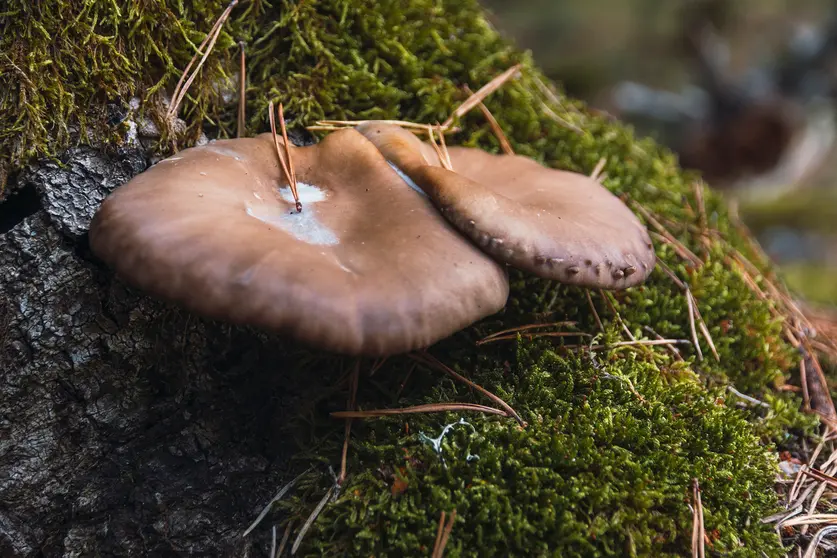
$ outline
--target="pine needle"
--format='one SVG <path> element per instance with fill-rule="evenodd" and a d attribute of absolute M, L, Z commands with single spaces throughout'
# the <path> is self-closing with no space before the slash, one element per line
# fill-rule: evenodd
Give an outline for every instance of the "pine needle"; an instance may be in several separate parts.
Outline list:
<path fill-rule="evenodd" d="M 431 366 L 449 375 L 459 381 L 478 391 L 499 405 L 504 409 L 507 414 L 515 418 L 521 426 L 525 427 L 527 424 L 518 414 L 514 409 L 501 398 L 458 373 L 437 359 L 429 353 L 425 351 L 420 353 L 410 353 L 410 358 Z"/>
<path fill-rule="evenodd" d="M 268 107 L 269 122 L 276 152 L 287 181 L 289 182 L 289 187 L 292 182 L 292 176 L 289 167 L 284 158 L 281 151 L 276 130 L 276 126 L 274 112 L 274 105 L 272 101 L 270 101 Z"/>
<path fill-rule="evenodd" d="M 693 558 L 705 558 L 705 539 L 704 516 L 701 496 L 701 492 L 698 481 L 695 477 L 692 479 L 693 489 L 693 522 L 692 545 L 692 554 Z"/>
<path fill-rule="evenodd" d="M 695 304 L 694 299 L 689 288 L 686 286 L 685 294 L 687 303 L 689 324 L 693 345 L 695 348 L 697 355 L 699 361 L 703 361 L 703 354 L 699 344 L 695 323 Z"/>
<path fill-rule="evenodd" d="M 544 337 L 554 337 L 558 338 L 565 337 L 592 337 L 591 335 L 583 332 L 550 332 L 521 333 L 499 336 L 477 341 L 476 345 L 483 345 L 489 343 L 500 341 L 515 340 L 520 336 L 521 337 L 529 340 Z"/>
<path fill-rule="evenodd" d="M 264 507 L 256 519 L 247 529 L 242 535 L 242 537 L 246 537 L 260 523 L 269 512 L 274 504 L 282 499 L 306 473 L 308 473 L 311 469 L 309 468 L 286 484 Z"/>
<path fill-rule="evenodd" d="M 501 127 L 491 112 L 482 101 L 478 105 L 481 111 L 488 122 L 504 153 L 508 155 L 515 155 L 514 151 L 511 145 Z M 466 84 L 463 88 L 469 95 L 475 95 Z"/>
<path fill-rule="evenodd" d="M 341 459 L 341 470 L 337 483 L 342 486 L 346 478 L 347 470 L 347 461 L 348 449 L 352 423 L 352 418 L 348 417 L 345 426 L 344 441 Z M 358 358 L 355 362 L 350 378 L 350 394 L 348 402 L 348 406 L 350 410 L 354 410 L 356 405 L 356 398 L 359 380 L 360 370 L 360 361 Z"/>
<path fill-rule="evenodd" d="M 197 75 L 211 52 L 220 34 L 224 24 L 228 18 L 233 8 L 238 4 L 238 0 L 232 0 L 216 21 L 212 28 L 205 38 L 183 72 L 173 92 L 171 101 L 166 116 L 167 122 L 172 123 L 176 120 L 179 110 L 180 105 Z M 201 51 L 203 51 L 200 61 L 190 76 L 189 74 L 191 69 Z M 185 77 L 189 75 L 188 79 Z"/>
<path fill-rule="evenodd" d="M 491 334 L 476 342 L 477 345 L 487 342 L 492 338 L 511 333 L 533 329 L 549 327 L 575 326 L 577 322 L 569 321 L 559 321 L 561 322 L 556 322 L 540 324 L 529 324 L 506 329 Z"/>
<path fill-rule="evenodd" d="M 294 555 L 298 549 L 308 531 L 322 511 L 334 492 L 336 485 L 332 485 L 309 516 L 297 536 L 291 550 L 291 555 Z"/>
<path fill-rule="evenodd" d="M 239 105 L 237 127 L 237 137 L 241 138 L 246 136 L 246 64 L 245 43 L 241 41 L 239 42 L 240 52 L 240 69 L 239 92 Z"/>
<path fill-rule="evenodd" d="M 446 512 L 443 510 L 441 513 L 437 529 L 437 533 L 436 537 L 433 551 L 430 558 L 436 558 L 441 541 L 444 529 L 445 524 Z"/>
<path fill-rule="evenodd" d="M 336 130 L 348 127 L 353 127 L 372 122 L 382 123 L 395 125 L 413 130 L 417 132 L 424 132 L 429 127 L 440 133 L 451 133 L 458 132 L 459 128 L 445 128 L 439 125 L 431 125 L 399 120 L 359 120 L 355 121 L 343 120 L 320 120 L 313 125 L 305 128 L 309 130 L 328 130 L 326 131 Z"/>
<path fill-rule="evenodd" d="M 446 129 L 450 127 L 456 119 L 460 118 L 477 106 L 487 97 L 498 89 L 509 80 L 519 75 L 521 64 L 517 64 L 494 78 L 467 99 L 458 107 L 454 111 L 446 121 L 441 126 Z"/>
<path fill-rule="evenodd" d="M 297 212 L 302 212 L 302 206 L 300 202 L 297 187 L 297 183 L 293 161 L 291 155 L 291 144 L 288 137 L 285 122 L 283 108 L 283 104 L 280 102 L 278 110 L 279 114 L 279 121 L 285 147 L 290 177 L 290 183 L 289 185 L 295 201 Z"/>
<path fill-rule="evenodd" d="M 428 126 L 427 129 L 429 140 L 437 155 L 443 168 L 452 171 L 453 169 L 446 146 L 445 145 L 444 151 L 437 142 L 434 135 L 433 128 Z M 443 137 L 441 133 L 439 137 Z"/>
<path fill-rule="evenodd" d="M 432 558 L 442 558 L 446 546 L 456 518 L 456 509 L 454 509 L 449 516 L 449 520 L 443 531 L 437 532 L 436 546 L 434 546 L 434 550 L 432 554 Z M 445 517 L 445 513 L 443 510 L 440 522 L 440 529 Z"/>
<path fill-rule="evenodd" d="M 594 169 L 589 177 L 598 182 L 601 173 L 606 163 L 606 158 L 602 157 L 598 162 Z"/>
<path fill-rule="evenodd" d="M 477 404 L 461 403 L 434 403 L 395 409 L 361 410 L 353 410 L 333 412 L 330 415 L 335 418 L 356 418 L 361 419 L 420 413 L 446 412 L 471 411 L 504 416 L 510 416 L 505 411 L 491 407 Z"/>
<path fill-rule="evenodd" d="M 589 289 L 585 289 L 585 295 L 587 299 L 588 304 L 594 316 L 597 325 L 600 331 L 604 332 L 605 329 L 598 313 L 592 300 L 591 294 Z"/>

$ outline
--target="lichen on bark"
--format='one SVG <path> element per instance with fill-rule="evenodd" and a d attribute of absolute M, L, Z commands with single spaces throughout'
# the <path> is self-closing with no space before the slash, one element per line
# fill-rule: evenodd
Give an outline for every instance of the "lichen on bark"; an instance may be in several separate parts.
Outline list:
<path fill-rule="evenodd" d="M 658 269 L 644 286 L 616 294 L 590 293 L 605 330 L 601 333 L 584 291 L 515 273 L 507 310 L 434 347 L 432 354 L 508 400 L 529 424 L 525 429 L 506 418 L 468 416 L 471 428 L 455 428 L 437 452 L 422 440 L 460 417 L 451 413 L 353 423 L 347 482 L 303 539 L 303 555 L 429 555 L 441 511 L 458 510 L 446 555 L 683 555 L 691 544 L 691 479 L 701 481 L 709 541 L 715 551 L 744 556 L 783 555 L 774 531 L 759 520 L 774 511 L 775 447 L 789 435 L 810 432 L 814 421 L 800 414 L 798 398 L 776 390 L 798 363 L 767 300 L 758 297 L 726 257 L 735 249 L 766 270 L 718 196 L 704 190 L 703 202 L 695 196 L 695 177 L 681 171 L 671 153 L 568 98 L 546 94 L 531 60 L 497 35 L 474 1 L 253 0 L 239 4 L 194 87 L 182 115 L 190 126 L 186 137 L 231 135 L 236 108 L 221 91 L 237 69 L 237 40 L 246 41 L 248 56 L 248 129 L 263 132 L 268 101 L 283 101 L 295 129 L 321 119 L 388 118 L 430 123 L 444 120 L 465 95 L 515 63 L 523 64 L 522 75 L 485 100 L 516 151 L 551 166 L 588 173 L 604 158 L 605 186 L 654 214 L 702 263 L 688 262 L 665 242 L 657 242 L 658 257 L 690 288 L 717 348 L 717 362 L 702 338 L 704 360 L 681 344 L 682 362 L 661 347 L 606 349 L 578 353 L 563 346 L 576 340 L 539 338 L 474 345 L 485 334 L 536 321 L 572 321 L 600 345 L 633 337 L 691 338 L 685 293 Z M 6 324 L 0 373 L 5 384 L 0 426 L 0 480 L 0 524 L 5 525 L 0 549 L 21 556 L 58 552 L 213 552 L 235 554 L 246 544 L 267 545 L 267 528 L 242 542 L 238 535 L 289 469 L 315 467 L 269 520 L 298 527 L 331 484 L 326 465 L 338 466 L 344 425 L 327 416 L 345 405 L 348 361 L 280 343 L 259 332 L 207 322 L 122 287 L 85 249 L 84 231 L 90 211 L 108 190 L 142 168 L 131 151 L 114 151 L 130 123 L 144 115 L 159 120 L 158 95 L 171 86 L 225 4 L 216 0 L 147 0 L 124 7 L 108 0 L 28 2 L 13 0 L 0 16 L 0 68 L 13 79 L 0 86 L 0 147 L 15 185 L 34 184 L 44 209 L 4 234 L 0 250 Z M 481 402 L 476 394 L 401 356 L 361 379 L 358 403 L 364 408 L 456 400 Z M 497 151 L 500 144 L 477 110 L 464 118 L 449 142 Z M 65 153 L 58 161 L 21 171 L 32 156 L 58 152 L 80 138 L 91 138 L 98 148 Z M 739 406 L 726 385 L 767 402 L 771 408 Z M 133 95 L 144 101 L 138 110 L 129 105 Z M 31 499 L 45 485 L 46 501 Z"/>

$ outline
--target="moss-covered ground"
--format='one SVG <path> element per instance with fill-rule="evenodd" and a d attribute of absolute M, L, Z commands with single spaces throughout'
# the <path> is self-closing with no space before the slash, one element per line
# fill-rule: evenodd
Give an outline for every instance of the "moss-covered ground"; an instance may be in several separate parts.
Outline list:
<path fill-rule="evenodd" d="M 683 173 L 670 153 L 567 98 L 550 99 L 538 86 L 539 73 L 526 55 L 507 43 L 486 23 L 476 2 L 456 0 L 305 1 L 251 0 L 237 6 L 181 113 L 194 139 L 202 128 L 214 137 L 233 133 L 236 103 L 225 103 L 219 87 L 237 71 L 237 40 L 248 44 L 248 130 L 265 130 L 267 101 L 284 101 L 291 126 L 311 125 L 317 119 L 391 118 L 424 122 L 443 121 L 463 98 L 462 84 L 477 88 L 515 63 L 523 63 L 523 73 L 485 101 L 517 151 L 551 166 L 590 173 L 604 157 L 605 186 L 651 212 L 698 260 L 684 259 L 670 243 L 656 241 L 658 257 L 690 288 L 719 354 L 716 361 L 704 336 L 699 336 L 704 359 L 689 344 L 678 345 L 681 361 L 666 346 L 628 346 L 583 350 L 570 344 L 602 345 L 635 338 L 692 339 L 686 295 L 661 269 L 644 285 L 616 295 L 589 293 L 605 329 L 601 332 L 584 291 L 514 274 L 512 295 L 506 311 L 431 349 L 438 358 L 507 400 L 529 424 L 524 429 L 510 418 L 446 413 L 353 422 L 346 483 L 307 533 L 299 553 L 307 555 L 409 556 L 431 554 L 441 511 L 457 512 L 446 556 L 563 555 L 685 555 L 691 550 L 693 478 L 702 488 L 708 546 L 713 552 L 738 556 L 778 556 L 784 553 L 772 528 L 759 520 L 775 511 L 776 448 L 814 429 L 815 419 L 799 413 L 799 399 L 779 389 L 797 365 L 797 355 L 786 342 L 772 302 L 757 296 L 731 258 L 736 252 L 765 269 L 718 197 L 707 190 L 697 197 L 694 177 Z M 108 103 L 127 109 L 131 96 L 143 98 L 142 112 L 160 119 L 159 94 L 169 90 L 225 4 L 215 0 L 41 1 L 10 0 L 0 15 L 0 162 L 11 174 L 33 155 L 48 154 L 81 137 L 117 141 L 127 130 Z M 313 404 L 295 427 L 300 443 L 300 463 L 320 463 L 281 507 L 297 529 L 332 483 L 324 464 L 339 465 L 344 423 L 328 419 L 326 411 L 344 408 L 348 387 L 337 382 L 352 365 L 340 359 L 301 355 L 287 381 L 300 381 L 301 372 L 339 390 Z M 365 409 L 445 401 L 485 402 L 478 394 L 405 357 L 389 359 L 371 378 L 363 362 L 357 405 Z M 533 322 L 575 321 L 559 328 L 597 336 L 519 338 L 477 345 L 475 341 L 492 332 Z M 475 110 L 448 141 L 498 151 L 498 141 L 481 114 Z M 471 424 L 453 427 L 437 452 L 422 434 L 432 437 L 463 416 Z M 726 389 L 729 385 L 770 405 L 746 406 Z"/>

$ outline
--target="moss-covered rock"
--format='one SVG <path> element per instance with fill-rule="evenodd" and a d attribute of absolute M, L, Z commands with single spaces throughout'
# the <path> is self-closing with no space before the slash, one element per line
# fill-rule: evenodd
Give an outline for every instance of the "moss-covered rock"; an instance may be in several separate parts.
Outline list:
<path fill-rule="evenodd" d="M 513 64 L 522 63 L 522 75 L 485 101 L 517 151 L 551 166 L 589 173 L 604 158 L 605 186 L 652 213 L 701 263 L 683 257 L 670 242 L 657 242 L 658 257 L 691 290 L 717 350 L 717 361 L 702 336 L 703 361 L 688 344 L 678 345 L 682 361 L 662 345 L 584 349 L 570 344 L 601 345 L 636 338 L 692 339 L 686 294 L 660 269 L 644 286 L 613 295 L 592 291 L 593 314 L 585 291 L 513 274 L 513 291 L 506 311 L 431 349 L 444 362 L 506 399 L 529 424 L 524 428 L 507 418 L 472 416 L 442 439 L 439 453 L 427 442 L 460 415 L 419 415 L 354 424 L 345 485 L 306 534 L 300 551 L 308 554 L 427 555 L 433 546 L 440 512 L 457 510 L 447 555 L 683 555 L 691 548 L 691 479 L 702 486 L 709 544 L 717 551 L 745 556 L 781 555 L 783 551 L 772 529 L 758 520 L 774 511 L 775 446 L 793 433 L 811 431 L 814 421 L 798 413 L 799 400 L 774 390 L 797 364 L 771 302 L 755 295 L 730 258 L 736 252 L 764 267 L 716 194 L 696 195 L 695 177 L 683 173 L 670 153 L 574 101 L 545 92 L 528 56 L 507 43 L 489 26 L 475 1 L 383 0 L 373 3 L 347 0 L 241 1 L 194 86 L 183 114 L 193 140 L 201 129 L 220 137 L 234 130 L 235 104 L 225 103 L 223 90 L 235 71 L 238 39 L 248 44 L 248 129 L 263 131 L 268 100 L 282 100 L 295 127 L 323 118 L 443 121 L 464 97 L 463 84 L 476 88 Z M 82 137 L 118 143 L 133 117 L 128 100 L 139 95 L 143 113 L 160 120 L 160 94 L 172 85 L 224 5 L 216 0 L 146 0 L 125 5 L 108 0 L 31 2 L 12 0 L 0 16 L 0 70 L 13 81 L 0 84 L 0 165 L 14 172 L 31 156 L 50 153 Z M 480 401 L 478 395 L 405 357 L 388 360 L 371 378 L 362 375 L 357 403 L 363 408 L 447 401 Z M 339 463 L 344 424 L 323 417 L 346 402 L 345 391 L 319 401 L 297 425 L 301 461 Z M 332 482 L 321 466 L 307 476 L 295 498 L 282 503 L 286 522 L 299 526 Z M 574 321 L 570 330 L 597 336 L 519 338 L 478 345 L 474 341 L 489 333 L 528 323 Z M 499 143 L 480 113 L 467 115 L 449 142 L 499 150 Z M 336 385 L 347 362 L 299 357 L 297 367 L 327 386 Z M 771 407 L 740 407 L 727 385 L 768 402 Z M 128 120 L 109 119 L 108 105 L 122 105 Z"/>

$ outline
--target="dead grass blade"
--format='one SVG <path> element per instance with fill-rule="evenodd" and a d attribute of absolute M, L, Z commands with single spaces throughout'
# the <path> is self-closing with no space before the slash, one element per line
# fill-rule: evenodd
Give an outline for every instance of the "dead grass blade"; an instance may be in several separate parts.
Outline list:
<path fill-rule="evenodd" d="M 444 135 L 440 133 L 439 138 L 440 143 L 442 152 L 443 152 L 446 163 L 447 168 L 452 171 L 454 170 Z"/>
<path fill-rule="evenodd" d="M 688 294 L 692 299 L 696 319 L 701 333 L 709 346 L 714 358 L 718 362 L 720 362 L 720 357 L 718 353 L 712 337 L 697 305 L 697 301 L 691 291 L 690 289 Z"/>

